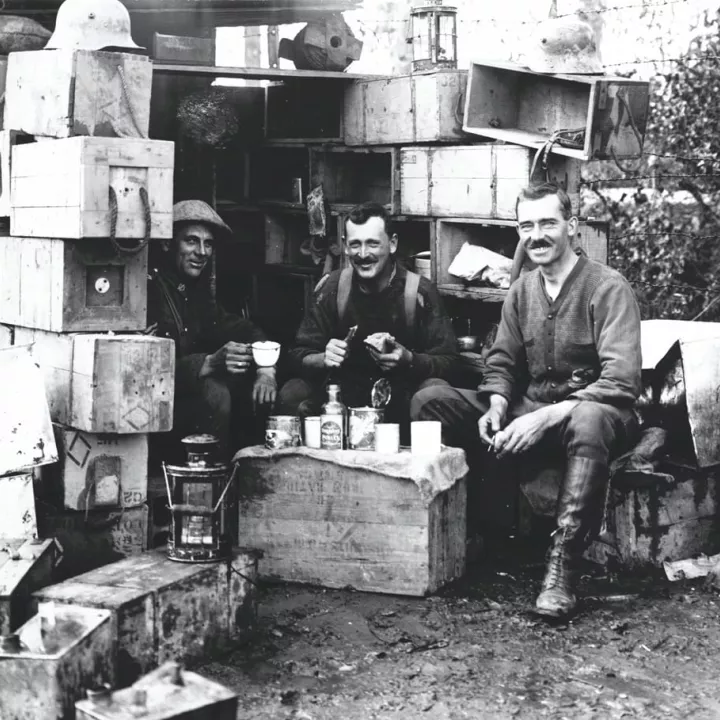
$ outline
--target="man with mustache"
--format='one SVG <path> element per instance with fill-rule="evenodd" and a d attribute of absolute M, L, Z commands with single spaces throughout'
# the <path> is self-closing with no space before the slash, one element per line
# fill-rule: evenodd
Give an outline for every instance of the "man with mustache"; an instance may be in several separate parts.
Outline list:
<path fill-rule="evenodd" d="M 325 385 L 329 377 L 341 385 L 343 401 L 350 407 L 370 405 L 372 383 L 383 375 L 392 383 L 392 398 L 385 415 L 386 421 L 402 423 L 405 438 L 407 433 L 410 398 L 419 388 L 441 383 L 454 361 L 456 342 L 451 323 L 431 282 L 408 271 L 396 261 L 398 238 L 390 226 L 390 219 L 384 207 L 373 202 L 355 207 L 346 220 L 345 250 L 351 269 L 332 273 L 321 280 L 316 289 L 313 305 L 307 311 L 299 329 L 290 356 L 297 377 L 288 381 L 280 390 L 277 405 L 277 413 L 307 415 L 318 414 L 326 397 Z M 364 342 L 371 334 L 386 332 L 392 337 L 384 348 L 374 348 Z M 351 327 L 357 325 L 357 330 L 349 344 L 345 339 Z"/>
<path fill-rule="evenodd" d="M 426 389 L 415 397 L 411 410 L 412 420 L 441 420 L 445 443 L 466 448 L 478 481 L 481 442 L 501 459 L 536 450 L 539 464 L 554 445 L 566 458 L 564 476 L 557 502 L 556 521 L 544 581 L 535 605 L 537 613 L 552 618 L 565 617 L 575 609 L 573 567 L 601 523 L 611 458 L 624 451 L 635 441 L 638 428 L 633 406 L 641 390 L 640 312 L 631 287 L 619 273 L 572 250 L 571 241 L 579 226 L 566 193 L 551 183 L 525 188 L 518 197 L 516 209 L 519 240 L 536 268 L 520 277 L 511 287 L 504 302 L 497 338 L 486 360 L 486 371 L 477 392 L 446 387 Z"/>
<path fill-rule="evenodd" d="M 272 405 L 277 389 L 274 368 L 253 368 L 251 346 L 253 342 L 266 339 L 264 333 L 247 319 L 226 312 L 216 300 L 214 289 L 214 254 L 219 243 L 232 241 L 232 230 L 210 206 L 198 199 L 175 203 L 172 241 L 162 241 L 160 261 L 150 274 L 148 288 L 148 322 L 157 335 L 173 338 L 176 346 L 176 364 L 173 436 L 177 439 L 196 433 L 207 433 L 218 437 L 223 455 L 228 459 L 238 444 L 238 437 L 230 434 L 233 424 L 252 425 L 253 407 Z"/>

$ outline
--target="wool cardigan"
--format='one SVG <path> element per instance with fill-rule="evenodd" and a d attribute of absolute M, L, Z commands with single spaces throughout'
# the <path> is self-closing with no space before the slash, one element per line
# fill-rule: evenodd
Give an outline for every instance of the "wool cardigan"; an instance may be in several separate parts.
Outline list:
<path fill-rule="evenodd" d="M 512 403 L 524 396 L 536 402 L 555 403 L 567 399 L 599 402 L 623 408 L 631 407 L 641 392 L 640 310 L 631 287 L 619 273 L 604 265 L 581 255 L 554 301 L 548 297 L 539 267 L 523 275 L 512 285 L 503 305 L 500 325 L 495 342 L 486 359 L 487 368 L 478 394 L 499 394 Z"/>

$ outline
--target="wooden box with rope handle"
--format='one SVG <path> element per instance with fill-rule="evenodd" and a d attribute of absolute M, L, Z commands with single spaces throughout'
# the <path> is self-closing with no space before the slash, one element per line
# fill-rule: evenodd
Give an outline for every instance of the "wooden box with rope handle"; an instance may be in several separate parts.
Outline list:
<path fill-rule="evenodd" d="M 555 153 L 582 160 L 601 160 L 637 157 L 642 155 L 649 108 L 649 82 L 607 75 L 551 75 L 534 72 L 522 66 L 505 63 L 483 63 L 473 62 L 469 71 L 464 114 L 463 129 L 468 133 L 537 149 L 547 148 Z"/>
<path fill-rule="evenodd" d="M 581 161 L 550 153 L 544 164 L 542 156 L 535 162 L 535 152 L 524 147 L 499 143 L 479 143 L 474 145 L 405 147 L 400 150 L 401 197 L 400 212 L 404 215 L 439 217 L 462 217 L 514 219 L 516 199 L 519 191 L 530 183 L 531 177 L 538 181 L 547 179 L 555 181 L 569 193 L 575 212 L 579 210 L 580 173 Z"/>
<path fill-rule="evenodd" d="M 349 85 L 345 95 L 343 128 L 345 144 L 350 146 L 408 144 L 431 142 L 461 142 L 468 137 L 462 130 L 462 116 L 465 90 L 467 82 L 467 72 L 463 70 L 440 69 L 434 71 L 414 73 L 406 76 L 356 81 Z"/>
<path fill-rule="evenodd" d="M 172 237 L 174 142 L 129 138 L 73 137 L 20 145 L 13 148 L 11 172 L 11 205 L 10 224 L 12 235 L 22 237 L 59 238 L 65 239 L 109 238 L 119 254 L 138 252 L 152 239 L 168 239 Z"/>
<path fill-rule="evenodd" d="M 145 246 L 134 254 L 119 255 L 108 240 L 91 239 L 69 242 L 51 237 L 0 237 L 0 323 L 54 332 L 78 332 L 137 331 L 146 329 L 148 250 Z"/>
<path fill-rule="evenodd" d="M 65 49 L 11 52 L 8 62 L 4 116 L 4 127 L 43 137 L 64 138 L 81 135 L 90 136 L 148 138 L 152 81 L 152 62 L 148 57 L 129 53 Z"/>
<path fill-rule="evenodd" d="M 179 563 L 168 559 L 163 550 L 154 550 L 113 563 L 40 590 L 33 595 L 36 601 L 108 609 L 112 612 L 115 629 L 119 687 L 132 683 L 141 675 L 168 660 L 185 661 L 202 658 L 209 652 L 239 639 L 252 627 L 256 618 L 258 558 L 261 553 L 251 550 L 235 549 L 229 561 L 204 564 Z"/>

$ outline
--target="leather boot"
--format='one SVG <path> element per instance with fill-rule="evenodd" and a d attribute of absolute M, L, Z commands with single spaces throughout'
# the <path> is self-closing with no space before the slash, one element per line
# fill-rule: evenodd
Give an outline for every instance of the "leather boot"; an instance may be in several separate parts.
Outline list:
<path fill-rule="evenodd" d="M 576 598 L 574 594 L 573 567 L 583 552 L 593 533 L 597 532 L 603 509 L 603 498 L 609 474 L 607 465 L 598 461 L 582 457 L 569 457 L 567 462 L 563 485 L 558 502 L 557 529 L 553 534 L 553 539 L 541 592 L 536 601 L 536 612 L 547 617 L 560 618 L 569 615 L 576 608 Z"/>

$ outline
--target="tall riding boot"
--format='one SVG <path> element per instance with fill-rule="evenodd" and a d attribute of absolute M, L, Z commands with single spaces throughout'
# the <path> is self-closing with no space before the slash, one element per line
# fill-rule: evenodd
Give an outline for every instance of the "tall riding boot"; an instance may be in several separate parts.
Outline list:
<path fill-rule="evenodd" d="M 536 601 L 536 613 L 554 618 L 559 618 L 570 614 L 576 606 L 576 598 L 574 594 L 573 569 L 592 536 L 598 529 L 604 505 L 603 500 L 609 474 L 607 465 L 598 461 L 583 457 L 568 457 L 563 485 L 558 501 L 557 528 L 553 535 L 553 539 L 541 592 Z"/>

